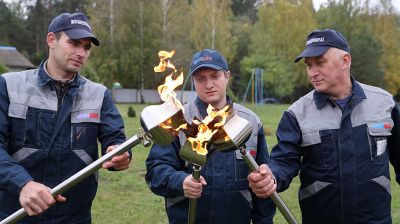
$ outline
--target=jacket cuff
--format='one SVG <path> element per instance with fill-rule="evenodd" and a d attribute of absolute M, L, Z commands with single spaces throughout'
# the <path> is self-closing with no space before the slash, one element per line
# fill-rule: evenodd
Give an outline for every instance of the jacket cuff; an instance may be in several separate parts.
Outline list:
<path fill-rule="evenodd" d="M 273 177 L 274 181 L 274 184 L 275 182 L 277 186 L 276 189 L 277 192 L 281 192 L 281 183 L 279 175 L 276 171 L 271 170 L 272 172 Z"/>
<path fill-rule="evenodd" d="M 33 181 L 33 178 L 30 176 L 24 173 L 16 176 L 14 180 L 14 185 L 12 185 L 10 190 L 17 195 L 19 195 L 21 188 L 25 186 L 29 181 Z"/>
<path fill-rule="evenodd" d="M 171 177 L 169 181 L 170 188 L 175 189 L 181 192 L 183 192 L 183 182 L 186 177 L 191 175 L 183 171 L 177 171 L 179 172 L 175 172 Z"/>

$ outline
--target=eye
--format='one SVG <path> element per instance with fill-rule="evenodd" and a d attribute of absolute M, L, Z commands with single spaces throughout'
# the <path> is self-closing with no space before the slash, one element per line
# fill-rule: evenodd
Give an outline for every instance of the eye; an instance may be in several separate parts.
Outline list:
<path fill-rule="evenodd" d="M 201 76 L 197 76 L 199 77 L 195 77 L 195 79 L 197 82 L 201 82 L 204 81 L 205 78 Z"/>

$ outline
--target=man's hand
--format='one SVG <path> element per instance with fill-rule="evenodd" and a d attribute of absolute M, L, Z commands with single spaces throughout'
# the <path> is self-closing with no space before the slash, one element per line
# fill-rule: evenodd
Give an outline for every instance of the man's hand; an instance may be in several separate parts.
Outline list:
<path fill-rule="evenodd" d="M 103 163 L 102 167 L 105 169 L 111 168 L 112 167 L 116 170 L 120 171 L 121 170 L 125 170 L 129 168 L 129 164 L 131 160 L 130 160 L 128 151 L 124 153 L 120 155 L 114 156 L 111 160 L 104 163 Z M 111 151 L 119 145 L 112 145 L 114 146 L 109 146 L 106 151 L 107 153 Z"/>
<path fill-rule="evenodd" d="M 196 181 L 194 180 L 192 175 L 189 175 L 184 179 L 183 184 L 184 195 L 187 199 L 188 198 L 196 199 L 200 197 L 202 192 L 203 186 L 207 185 L 206 181 L 205 181 L 204 177 L 200 176 L 199 181 Z"/>
<path fill-rule="evenodd" d="M 57 202 L 65 202 L 67 199 L 60 195 L 57 195 L 54 199 L 50 192 L 51 189 L 40 183 L 32 181 L 30 181 L 21 188 L 19 200 L 22 207 L 26 211 L 29 216 L 32 216 L 40 214 L 46 210 Z"/>
<path fill-rule="evenodd" d="M 249 185 L 252 190 L 257 196 L 257 197 L 264 198 L 270 197 L 276 190 L 277 184 L 276 186 L 275 180 L 271 171 L 266 164 L 262 164 L 259 169 L 258 171 L 254 171 L 249 174 L 248 177 Z"/>

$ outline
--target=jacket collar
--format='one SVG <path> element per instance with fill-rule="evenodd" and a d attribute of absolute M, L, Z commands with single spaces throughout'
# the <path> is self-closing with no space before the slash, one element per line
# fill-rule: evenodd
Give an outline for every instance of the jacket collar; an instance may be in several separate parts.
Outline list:
<path fill-rule="evenodd" d="M 353 76 L 351 76 L 352 87 L 352 91 L 351 96 L 352 94 L 351 100 L 354 102 L 359 102 L 364 99 L 366 99 L 366 96 L 360 84 L 355 80 Z M 318 109 L 321 109 L 329 102 L 334 108 L 336 105 L 331 99 L 329 95 L 325 93 L 321 93 L 314 90 L 313 97 L 315 102 Z"/>
<path fill-rule="evenodd" d="M 46 65 L 47 61 L 47 59 L 43 59 L 39 66 L 38 75 L 38 84 L 39 86 L 43 86 L 50 82 L 52 79 L 48 74 L 44 66 Z M 78 73 L 74 79 L 72 84 L 70 85 L 73 86 L 78 86 L 78 87 L 82 85 L 86 82 L 79 73 Z"/>
<path fill-rule="evenodd" d="M 195 103 L 203 119 L 207 116 L 207 108 L 209 104 L 208 104 L 203 101 L 198 97 L 196 97 Z M 227 105 L 232 103 L 232 101 L 227 95 Z"/>

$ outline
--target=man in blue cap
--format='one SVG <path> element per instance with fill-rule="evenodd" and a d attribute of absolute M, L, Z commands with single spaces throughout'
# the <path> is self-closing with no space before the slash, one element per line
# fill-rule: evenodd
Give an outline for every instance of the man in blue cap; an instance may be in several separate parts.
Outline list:
<path fill-rule="evenodd" d="M 192 177 L 193 167 L 179 157 L 179 150 L 184 142 L 182 138 L 167 146 L 153 145 L 146 161 L 147 170 L 146 179 L 151 190 L 156 194 L 164 197 L 167 215 L 170 223 L 182 224 L 187 222 L 189 198 L 198 199 L 196 223 L 218 224 L 223 223 L 240 224 L 251 223 L 272 223 L 275 212 L 275 206 L 271 200 L 257 198 L 249 188 L 249 184 L 246 178 L 249 170 L 246 164 L 237 150 L 229 153 L 216 152 L 202 169 L 199 183 Z M 227 105 L 233 104 L 233 109 L 238 116 L 247 119 L 252 126 L 252 134 L 245 144 L 247 148 L 259 164 L 266 163 L 268 159 L 267 147 L 260 119 L 251 111 L 233 102 L 226 94 L 230 74 L 227 63 L 223 56 L 216 50 L 205 49 L 194 54 L 190 69 L 190 74 L 196 90 L 197 98 L 184 106 L 185 110 L 185 118 L 190 124 L 195 117 L 202 120 L 208 115 L 206 110 L 209 104 L 217 109 L 221 109 Z"/>
<path fill-rule="evenodd" d="M 98 140 L 102 145 L 102 155 L 113 149 L 117 145 L 125 141 L 126 137 L 123 132 L 123 121 L 114 104 L 106 87 L 88 80 L 79 73 L 90 54 L 92 43 L 97 46 L 101 43 L 92 33 L 92 29 L 86 16 L 81 13 L 63 13 L 53 19 L 49 27 L 47 37 L 47 43 L 49 47 L 49 58 L 43 60 L 38 69 L 3 74 L 0 78 L 0 220 L 5 218 L 22 207 L 27 213 L 29 217 L 25 218 L 21 223 L 91 223 L 91 205 L 97 190 L 97 175 L 92 175 L 61 195 L 52 197 L 49 190 L 82 169 L 98 158 Z M 103 168 L 114 170 L 124 170 L 129 167 L 130 153 L 126 153 L 115 157 L 110 161 L 103 164 Z"/>
<path fill-rule="evenodd" d="M 250 186 L 257 195 L 264 198 L 270 196 L 275 189 L 280 192 L 288 188 L 293 178 L 300 172 L 300 178 L 299 201 L 302 213 L 302 223 L 328 223 L 337 224 L 360 223 L 392 223 L 391 216 L 391 203 L 389 161 L 394 167 L 397 182 L 400 183 L 400 118 L 399 107 L 394 100 L 392 95 L 382 89 L 357 82 L 350 74 L 351 57 L 348 43 L 342 34 L 334 30 L 328 29 L 314 31 L 308 35 L 305 50 L 296 58 L 295 63 L 303 58 L 307 69 L 308 78 L 314 87 L 312 91 L 298 100 L 285 111 L 277 129 L 278 144 L 271 151 L 271 160 L 268 165 L 274 175 L 268 175 L 268 168 L 265 164 L 261 166 L 259 172 L 254 172 L 249 175 Z"/>

